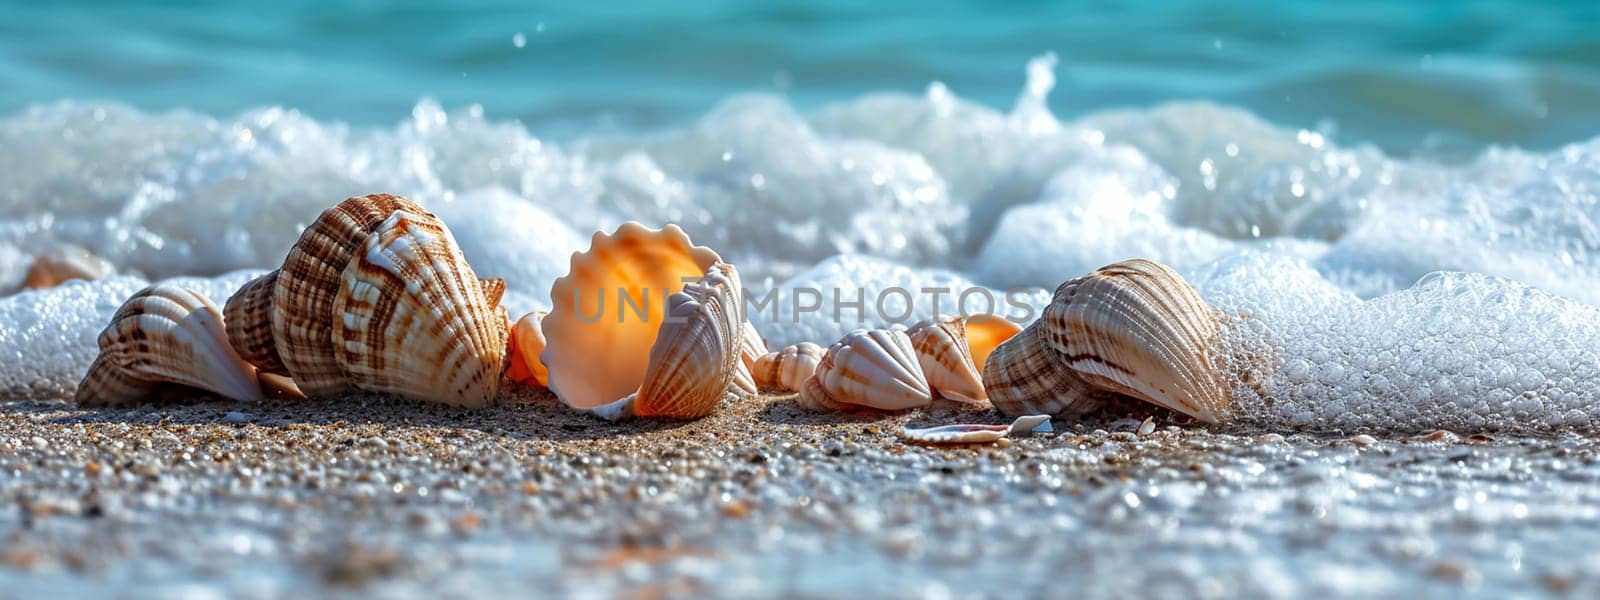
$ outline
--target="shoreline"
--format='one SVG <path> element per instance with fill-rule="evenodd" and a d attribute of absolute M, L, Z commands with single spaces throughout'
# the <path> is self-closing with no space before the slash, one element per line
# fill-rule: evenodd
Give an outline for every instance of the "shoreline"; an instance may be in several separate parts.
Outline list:
<path fill-rule="evenodd" d="M 1223 433 L 1160 421 L 1153 434 L 1136 435 L 1137 419 L 1056 425 L 1058 431 L 989 445 L 940 447 L 903 444 L 896 432 L 906 422 L 1001 422 L 998 413 L 942 405 L 900 414 L 819 414 L 803 412 L 785 395 L 728 405 L 698 422 L 608 422 L 566 409 L 546 392 L 519 390 L 512 401 L 494 409 L 464 410 L 370 395 L 324 400 L 200 404 L 90 410 L 36 401 L 0 404 L 0 582 L 24 593 L 221 593 L 232 596 L 328 595 L 351 591 L 401 597 L 480 590 L 568 595 L 911 596 L 1081 589 L 1091 596 L 1139 586 L 1193 595 L 1205 585 L 1235 594 L 1490 591 L 1532 585 L 1551 594 L 1600 583 L 1600 566 L 1557 551 L 1560 546 L 1600 540 L 1600 527 L 1584 512 L 1600 501 L 1600 444 L 1582 437 L 1475 439 L 1450 435 L 1395 437 Z M 1345 581 L 1297 572 L 1296 563 L 1393 570 L 1382 579 Z M 1525 553 L 1514 571 L 1472 538 L 1480 530 L 1517 542 Z M 1459 494 L 1494 508 L 1487 517 L 1461 513 L 1450 504 Z M 1385 486 L 1409 486 L 1431 501 L 1408 505 Z M 1416 538 L 1432 550 L 1415 553 L 1394 541 Z M 1524 486 L 1502 484 L 1509 470 L 1526 476 Z M 1203 563 L 1180 558 L 1198 551 L 1214 555 Z M 1148 554 L 1139 573 L 1123 567 Z"/>

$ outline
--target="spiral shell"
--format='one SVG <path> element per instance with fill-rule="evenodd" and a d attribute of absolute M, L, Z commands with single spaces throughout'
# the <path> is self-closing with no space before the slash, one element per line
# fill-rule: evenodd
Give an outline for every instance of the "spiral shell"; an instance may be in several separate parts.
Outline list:
<path fill-rule="evenodd" d="M 1213 365 L 1213 355 L 1219 348 L 1220 316 L 1174 270 L 1153 261 L 1136 259 L 1113 264 L 1062 284 L 1039 320 L 995 350 L 984 370 L 984 380 L 993 404 L 1007 415 L 1082 413 L 1112 395 L 1134 397 L 1212 423 L 1221 419 L 1230 401 L 1229 392 Z"/>
<path fill-rule="evenodd" d="M 287 374 L 308 395 L 330 395 L 360 389 L 462 406 L 484 406 L 496 398 L 509 333 L 503 309 L 497 305 L 505 282 L 477 279 L 446 226 L 411 200 L 390 194 L 352 197 L 325 212 L 300 236 L 281 268 L 245 285 L 228 301 L 230 343 L 248 360 L 269 373 Z"/>
<path fill-rule="evenodd" d="M 798 403 L 808 410 L 842 410 L 851 407 L 864 407 L 885 410 L 900 410 L 929 405 L 932 400 L 930 389 L 909 339 L 903 331 L 881 330 L 856 330 L 828 348 L 815 371 L 801 386 Z"/>
<path fill-rule="evenodd" d="M 79 405 L 96 406 L 127 404 L 146 398 L 162 384 L 176 384 L 205 390 L 237 400 L 260 400 L 262 396 L 254 367 L 239 357 L 228 343 L 221 310 L 209 299 L 195 292 L 169 284 L 158 284 L 144 289 L 130 297 L 116 312 L 97 340 L 100 351 L 76 391 L 75 400 Z"/>
<path fill-rule="evenodd" d="M 540 356 L 548 371 L 548 386 L 566 405 L 611 419 L 633 416 L 690 419 L 708 415 L 723 398 L 739 394 L 738 377 L 745 345 L 741 285 L 735 270 L 708 248 L 693 246 L 686 234 L 673 224 L 656 231 L 630 221 L 610 235 L 596 232 L 587 251 L 573 254 L 569 273 L 555 282 L 551 289 L 553 308 L 540 323 L 548 344 Z M 607 294 L 615 290 L 616 313 L 606 311 Z"/>
<path fill-rule="evenodd" d="M 825 353 L 825 349 L 814 343 L 802 342 L 762 356 L 755 362 L 753 370 L 754 381 L 759 387 L 775 388 L 787 391 L 799 391 L 801 385 L 815 372 Z"/>

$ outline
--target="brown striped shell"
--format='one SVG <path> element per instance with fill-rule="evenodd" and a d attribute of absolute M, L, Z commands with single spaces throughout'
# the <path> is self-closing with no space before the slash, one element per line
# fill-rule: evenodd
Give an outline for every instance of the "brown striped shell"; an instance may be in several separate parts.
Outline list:
<path fill-rule="evenodd" d="M 453 405 L 482 406 L 491 403 L 497 394 L 509 329 L 503 309 L 497 305 L 505 287 L 503 280 L 478 280 L 465 260 L 445 224 L 420 206 L 400 196 L 381 194 L 350 198 L 321 214 L 291 249 L 282 268 L 244 285 L 228 302 L 230 343 L 248 360 L 269 373 L 287 374 L 306 395 L 330 395 L 355 390 L 378 391 Z"/>
<path fill-rule="evenodd" d="M 800 387 L 815 371 L 825 353 L 825 349 L 818 345 L 810 342 L 802 342 L 761 356 L 754 364 L 753 372 L 755 383 L 760 387 L 781 389 L 787 391 L 799 391 Z"/>
<path fill-rule="evenodd" d="M 842 410 L 859 407 L 887 410 L 901 410 L 928 405 L 932 400 L 931 392 L 908 336 L 900 331 L 878 329 L 853 331 L 828 348 L 812 375 L 802 383 L 797 403 L 808 410 Z"/>
<path fill-rule="evenodd" d="M 1220 317 L 1174 270 L 1153 261 L 1137 259 L 1112 264 L 1061 285 L 1040 319 L 995 350 L 985 367 L 984 378 L 992 403 L 1007 415 L 1081 413 L 1116 395 L 1133 397 L 1213 423 L 1221 419 L 1229 403 L 1230 393 L 1212 364 L 1220 336 Z"/>
<path fill-rule="evenodd" d="M 85 406 L 102 406 L 134 403 L 146 398 L 164 384 L 175 384 L 205 390 L 237 400 L 258 400 L 262 397 L 255 369 L 236 354 L 226 338 L 222 312 L 211 300 L 195 292 L 169 284 L 158 284 L 144 289 L 130 297 L 116 312 L 98 339 L 100 351 L 76 391 L 75 402 Z"/>
<path fill-rule="evenodd" d="M 940 397 L 967 403 L 981 403 L 988 400 L 982 377 L 982 366 L 995 348 L 1021 330 L 1019 326 L 999 316 L 987 315 L 974 315 L 969 317 L 953 316 L 921 321 L 907 331 L 930 387 Z"/>
<path fill-rule="evenodd" d="M 630 221 L 611 234 L 596 232 L 587 251 L 573 254 L 569 273 L 556 281 L 551 290 L 553 308 L 540 324 L 548 344 L 540 356 L 548 372 L 548 386 L 566 405 L 612 419 L 631 416 L 691 419 L 708 415 L 723 398 L 738 395 L 737 371 L 742 368 L 743 332 L 742 288 L 735 271 L 708 248 L 694 246 L 682 229 L 672 225 L 656 231 Z"/>

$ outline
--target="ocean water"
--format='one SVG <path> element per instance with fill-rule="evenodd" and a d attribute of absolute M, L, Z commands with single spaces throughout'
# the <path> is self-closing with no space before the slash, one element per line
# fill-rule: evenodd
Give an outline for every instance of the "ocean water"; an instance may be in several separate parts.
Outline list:
<path fill-rule="evenodd" d="M 1036 308 L 1061 281 L 1130 256 L 1172 264 L 1214 305 L 1235 316 L 1231 350 L 1269 364 L 1266 377 L 1238 397 L 1239 426 L 1249 431 L 1398 435 L 1444 428 L 1545 437 L 1588 448 L 1600 423 L 1600 4 L 1164 2 L 1063 8 L 1055 3 L 698 3 L 691 6 L 555 7 L 484 1 L 447 7 L 408 3 L 208 3 L 154 8 L 109 3 L 8 3 L 0 7 L 0 400 L 66 398 L 93 358 L 93 338 L 120 301 L 149 280 L 183 277 L 219 302 L 243 280 L 277 265 L 302 228 L 326 207 L 356 193 L 399 192 L 420 201 L 448 223 L 479 275 L 507 278 L 512 315 L 549 307 L 549 286 L 593 232 L 629 221 L 678 225 L 740 267 L 747 287 L 779 292 L 775 308 L 751 315 L 773 345 L 809 340 L 825 344 L 860 325 L 889 325 L 882 315 L 841 310 L 842 300 L 824 296 L 818 312 L 795 319 L 795 296 L 785 290 L 864 290 L 870 300 L 889 287 L 993 290 Z M 64 242 L 87 248 L 116 265 L 119 276 L 44 291 L 19 291 L 32 256 Z M 1581 489 L 1531 473 L 1522 485 L 1493 482 L 1493 465 L 1465 474 L 1459 488 L 1415 483 L 1483 502 L 1485 488 L 1514 499 L 1560 487 L 1562 517 L 1573 524 L 1591 516 Z M 1456 514 L 1440 507 L 1372 506 L 1372 513 L 1425 514 L 1420 530 Z M 1510 503 L 1483 508 L 1487 530 L 1521 530 Z M 1357 531 L 1339 545 L 1342 554 L 1384 542 L 1372 531 Z M 1300 445 L 1308 463 L 1338 473 L 1344 460 Z M 1294 480 L 1261 493 L 1269 504 L 1297 497 Z M 1347 499 L 1362 497 L 1360 484 L 1318 475 Z M 907 305 L 909 321 L 936 309 L 921 296 Z M 1260 546 L 1293 545 L 1294 539 L 1269 534 Z"/>

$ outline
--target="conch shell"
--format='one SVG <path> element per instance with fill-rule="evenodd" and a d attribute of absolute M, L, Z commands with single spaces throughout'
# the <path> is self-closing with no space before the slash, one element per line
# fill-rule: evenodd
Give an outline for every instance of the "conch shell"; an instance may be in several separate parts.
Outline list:
<path fill-rule="evenodd" d="M 629 221 L 611 235 L 596 232 L 587 251 L 573 254 L 569 273 L 551 286 L 553 308 L 540 324 L 548 344 L 540 356 L 548 371 L 548 386 L 566 405 L 610 419 L 632 416 L 692 419 L 708 415 L 723 398 L 742 394 L 736 380 L 742 365 L 744 326 L 740 281 L 733 267 L 708 248 L 693 245 L 681 229 L 671 224 L 657 231 Z M 606 298 L 615 291 L 616 312 L 608 312 Z"/>
<path fill-rule="evenodd" d="M 1018 326 L 1001 317 L 989 315 L 976 315 L 969 317 L 953 316 L 919 322 L 907 332 L 917 354 L 918 360 L 932 390 L 940 397 L 967 403 L 984 403 L 987 399 L 981 373 L 983 363 L 996 346 L 1022 329 Z"/>
<path fill-rule="evenodd" d="M 820 364 L 825 353 L 825 349 L 815 343 L 803 342 L 763 355 L 755 361 L 753 369 L 754 383 L 760 387 L 781 389 L 788 391 L 799 391 L 800 387 L 815 371 Z"/>
<path fill-rule="evenodd" d="M 309 395 L 330 395 L 360 389 L 468 407 L 486 406 L 496 398 L 509 333 L 503 308 L 498 306 L 505 282 L 477 279 L 444 223 L 415 203 L 400 196 L 380 194 L 350 198 L 325 212 L 301 235 L 280 269 L 246 284 L 228 300 L 229 339 L 242 356 L 265 372 L 290 375 L 298 387 Z"/>
<path fill-rule="evenodd" d="M 205 390 L 240 401 L 260 400 L 262 396 L 255 368 L 243 360 L 228 343 L 221 310 L 209 299 L 195 292 L 169 284 L 158 284 L 141 290 L 124 302 L 97 339 L 100 351 L 76 391 L 75 402 L 85 406 L 102 406 L 132 403 L 147 397 L 163 384 L 176 384 Z"/>
<path fill-rule="evenodd" d="M 1081 413 L 1114 396 L 1129 396 L 1180 412 L 1205 422 L 1218 422 L 1230 403 L 1230 392 L 1213 365 L 1213 354 L 1219 350 L 1220 318 L 1174 270 L 1153 261 L 1136 259 L 1112 264 L 1061 285 L 1040 319 L 995 350 L 984 369 L 984 379 L 992 404 L 1008 415 Z"/>
<path fill-rule="evenodd" d="M 507 374 L 509 378 L 520 383 L 544 387 L 548 386 L 548 371 L 540 360 L 540 355 L 547 345 L 540 321 L 549 313 L 545 311 L 537 311 L 523 316 L 514 325 L 511 330 Z"/>
<path fill-rule="evenodd" d="M 909 338 L 901 331 L 877 329 L 854 331 L 829 347 L 812 375 L 801 386 L 798 402 L 802 407 L 811 410 L 841 410 L 853 407 L 864 407 L 893 411 L 925 406 L 932 402 L 931 392 Z"/>

